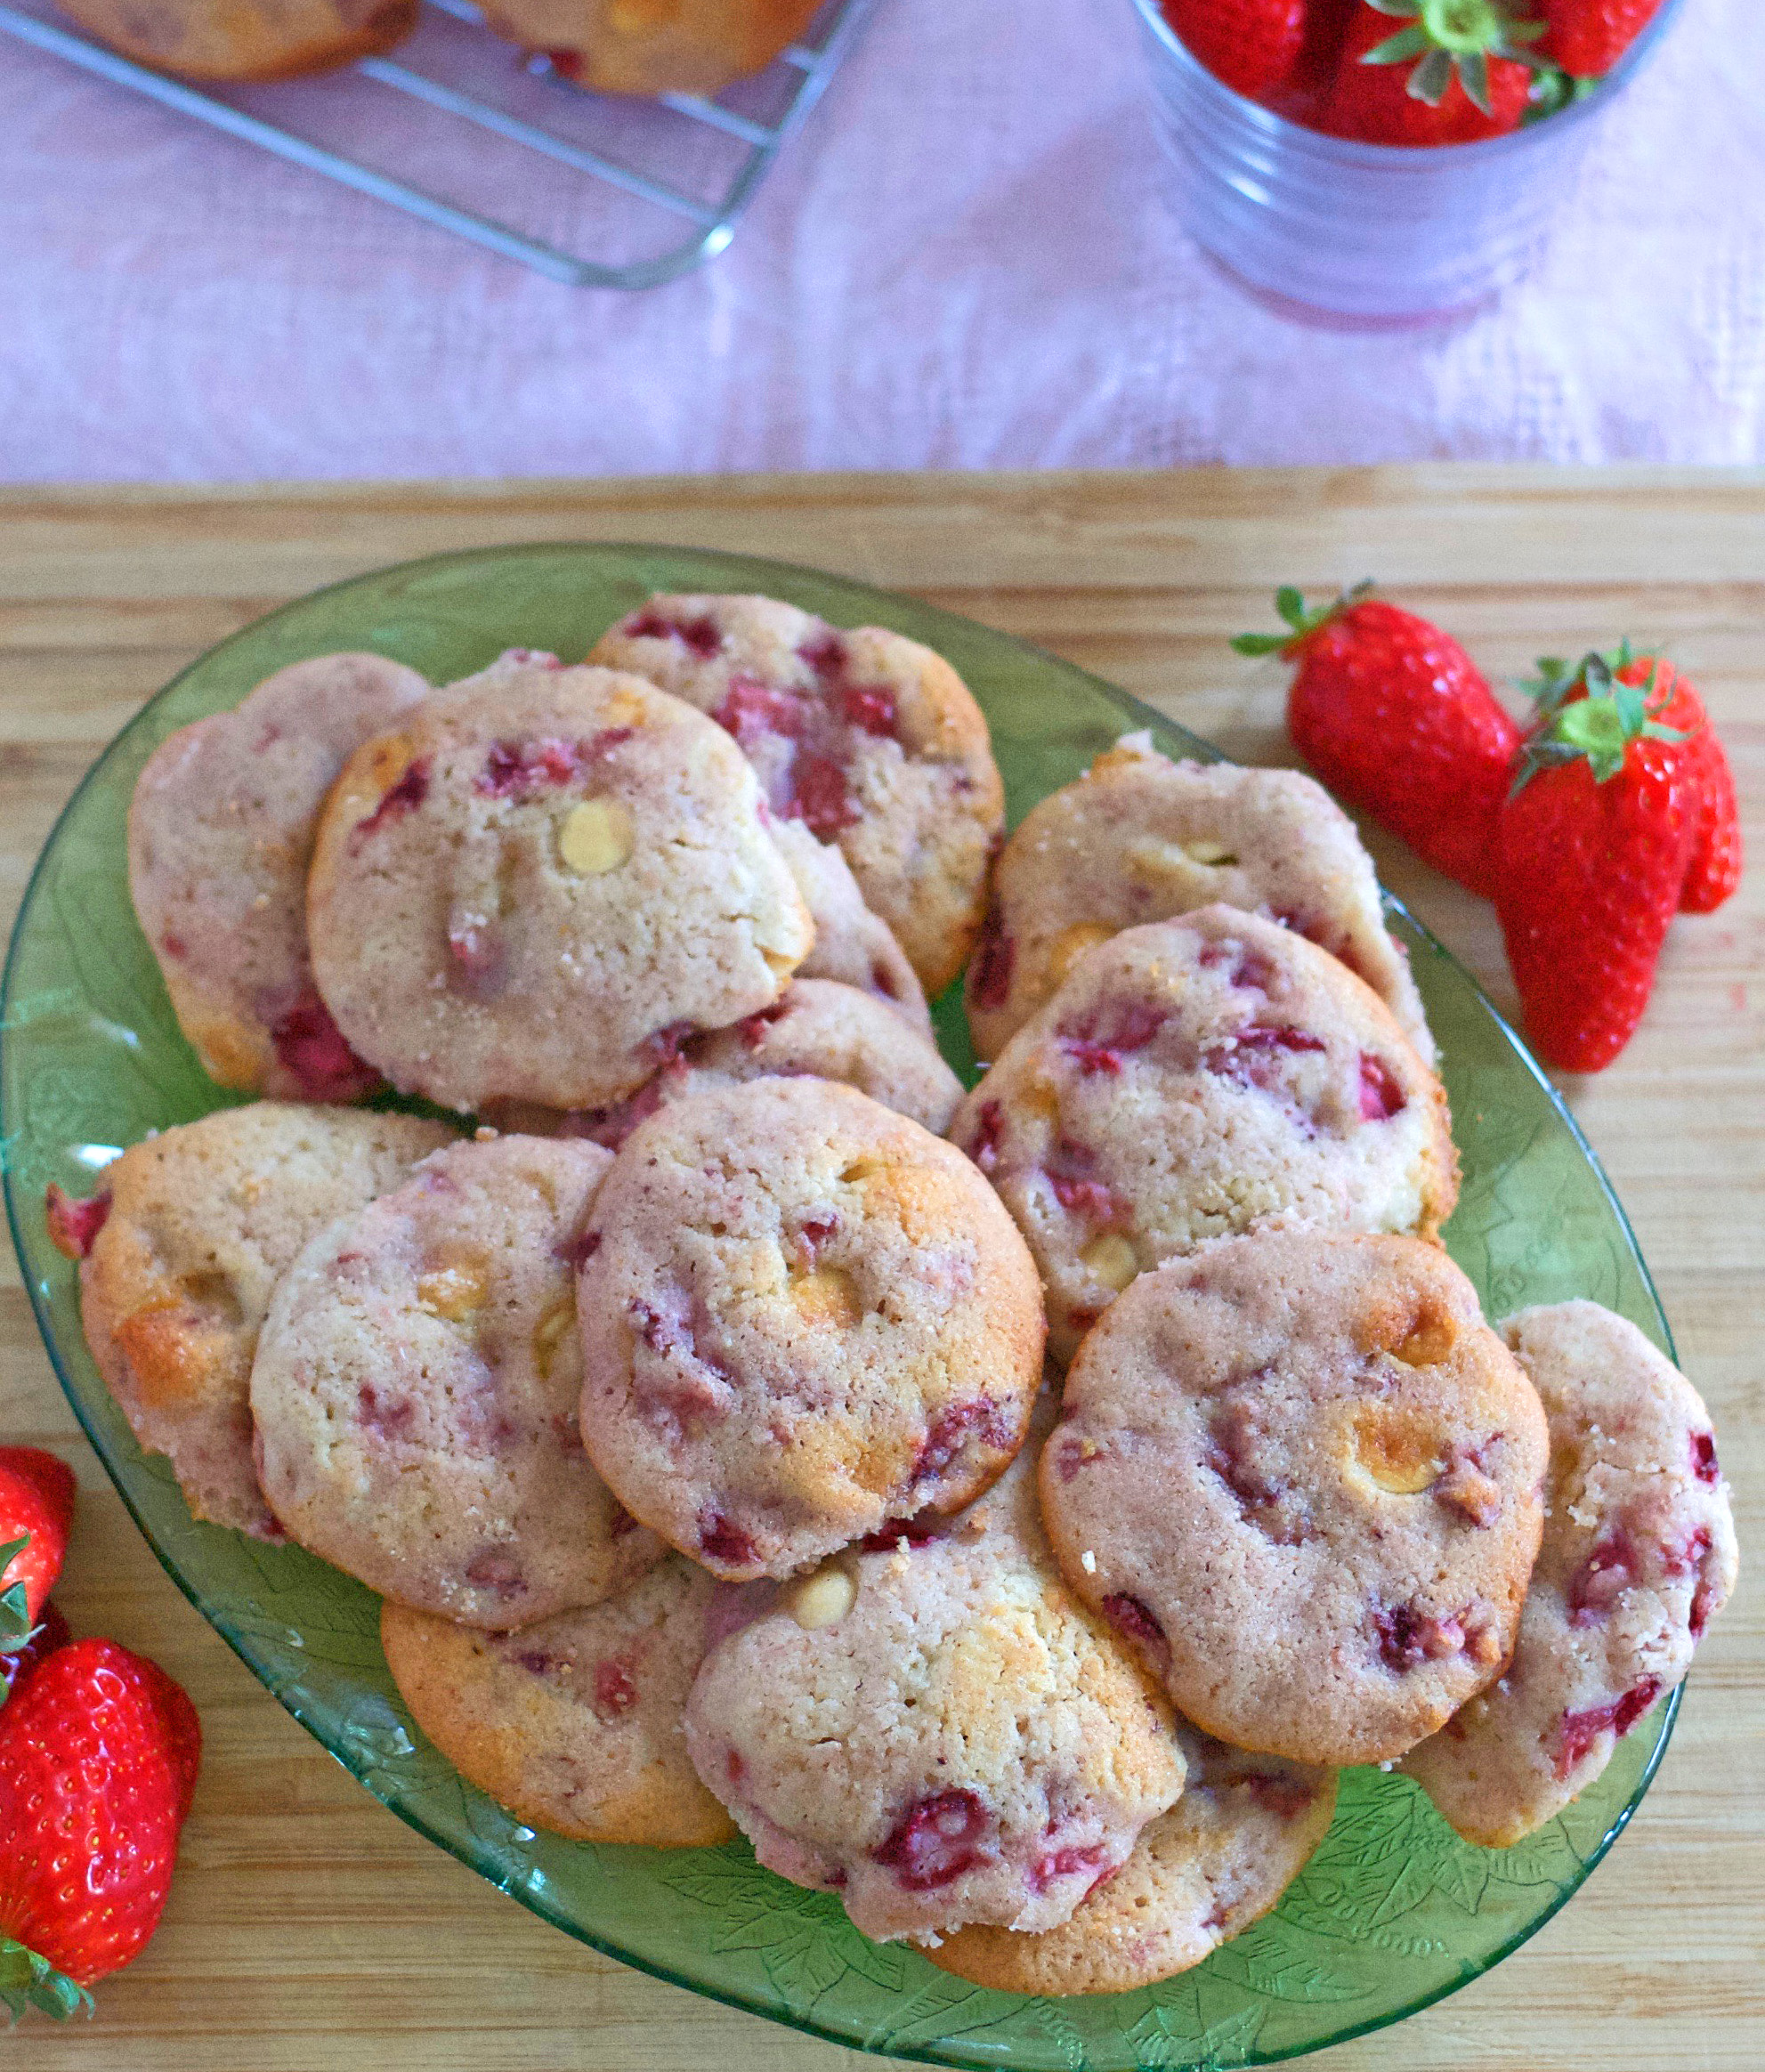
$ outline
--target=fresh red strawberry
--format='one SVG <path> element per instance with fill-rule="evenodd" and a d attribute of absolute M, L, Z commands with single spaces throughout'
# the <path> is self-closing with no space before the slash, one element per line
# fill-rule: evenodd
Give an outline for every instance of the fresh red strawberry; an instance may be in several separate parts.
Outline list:
<path fill-rule="evenodd" d="M 1658 12 L 1663 0 L 1532 0 L 1533 10 L 1542 14 L 1546 31 L 1538 46 L 1538 51 L 1575 78 L 1599 77 L 1609 72 Z"/>
<path fill-rule="evenodd" d="M 90 2001 L 85 1987 L 132 1960 L 152 1934 L 165 1905 L 175 1858 L 186 1758 L 176 1749 L 157 1668 L 109 1640 L 85 1639 L 63 1647 L 41 1663 L 0 1713 L 0 2001 L 15 2017 L 32 2005 L 61 2019 Z"/>
<path fill-rule="evenodd" d="M 1492 137 L 1517 129 L 1526 113 L 1533 75 L 1525 45 L 1542 33 L 1539 24 L 1524 20 L 1507 0 L 1363 0 L 1348 33 L 1321 126 L 1336 134 L 1357 140 L 1413 148 L 1440 147 Z"/>
<path fill-rule="evenodd" d="M 1649 717 L 1687 736 L 1680 755 L 1691 765 L 1701 797 L 1701 808 L 1688 869 L 1678 903 L 1681 911 L 1709 912 L 1721 905 L 1739 886 L 1743 865 L 1743 845 L 1734 779 L 1723 745 L 1710 721 L 1699 693 L 1664 658 L 1640 655 L 1623 663 L 1616 674 L 1621 684 L 1645 688 Z"/>
<path fill-rule="evenodd" d="M 1618 684 L 1643 690 L 1648 717 L 1685 737 L 1676 752 L 1691 767 L 1701 802 L 1687 879 L 1679 898 L 1680 911 L 1709 912 L 1721 905 L 1739 886 L 1743 866 L 1743 846 L 1733 775 L 1725 751 L 1697 692 L 1664 657 L 1635 654 L 1627 640 L 1614 652 L 1597 658 Z M 1540 663 L 1540 676 L 1526 686 L 1534 692 L 1539 722 L 1546 721 L 1567 703 L 1588 694 L 1586 663 L 1573 671 L 1563 662 L 1548 658 Z"/>
<path fill-rule="evenodd" d="M 38 1622 L 21 1643 L 0 1652 L 0 1704 L 19 1689 L 44 1659 L 71 1641 L 71 1633 L 59 1607 L 53 1599 L 44 1605 Z"/>
<path fill-rule="evenodd" d="M 156 1663 L 144 1657 L 137 1657 L 158 1713 L 175 1784 L 177 1812 L 180 1827 L 189 1816 L 200 1769 L 203 1744 L 199 1716 L 186 1691 Z"/>
<path fill-rule="evenodd" d="M 1433 865 L 1479 893 L 1492 891 L 1494 822 L 1520 746 L 1520 732 L 1465 651 L 1445 632 L 1412 613 L 1369 596 L 1364 584 L 1324 607 L 1308 611 L 1299 591 L 1278 592 L 1275 605 L 1291 633 L 1242 636 L 1232 644 L 1242 654 L 1281 653 L 1299 662 L 1289 693 L 1286 722 L 1294 744 L 1324 782 L 1409 843 Z"/>
<path fill-rule="evenodd" d="M 1527 742 L 1518 780 L 1500 815 L 1498 913 L 1529 1037 L 1543 1058 L 1564 1071 L 1599 1071 L 1622 1051 L 1646 1008 L 1662 943 L 1680 898 L 1698 834 L 1703 803 L 1696 766 L 1681 753 L 1684 737 L 1650 716 L 1644 690 L 1615 680 L 1601 657 L 1591 654 L 1581 667 L 1584 692 L 1562 703 Z"/>
<path fill-rule="evenodd" d="M 27 1638 L 61 1572 L 77 1487 L 72 1469 L 56 1457 L 33 1447 L 0 1446 L 0 1651 L 12 1651 Z"/>
<path fill-rule="evenodd" d="M 1308 0 L 1304 36 L 1298 61 L 1283 85 L 1259 97 L 1267 106 L 1292 121 L 1315 129 L 1321 125 L 1323 113 L 1331 93 L 1348 25 L 1359 9 L 1362 0 Z"/>
<path fill-rule="evenodd" d="M 1259 98 L 1283 88 L 1294 75 L 1305 39 L 1307 21 L 1306 0 L 1161 0 L 1165 17 L 1180 41 L 1214 76 L 1245 97 Z"/>

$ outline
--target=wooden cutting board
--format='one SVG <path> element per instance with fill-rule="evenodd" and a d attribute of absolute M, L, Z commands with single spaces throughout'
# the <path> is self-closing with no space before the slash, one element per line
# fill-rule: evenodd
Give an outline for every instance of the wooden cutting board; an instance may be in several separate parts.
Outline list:
<path fill-rule="evenodd" d="M 1128 687 L 1244 759 L 1282 760 L 1280 671 L 1231 657 L 1227 635 L 1267 622 L 1276 582 L 1332 587 L 1369 573 L 1459 634 L 1491 673 L 1513 677 L 1540 652 L 1573 654 L 1625 632 L 1666 645 L 1708 696 L 1737 770 L 1755 870 L 1727 910 L 1676 925 L 1648 1022 L 1616 1066 L 1568 1093 L 1640 1233 L 1689 1372 L 1714 1409 L 1741 1519 L 1742 1589 L 1702 1654 L 1662 1776 L 1615 1852 L 1565 1912 L 1495 1972 L 1411 2021 L 1317 2060 L 1331 2070 L 1757 2072 L 1765 2054 L 1765 1667 L 1760 1525 L 1765 1461 L 1765 473 L 1436 467 L 1306 473 L 775 478 L 254 490 L 0 491 L 0 902 L 8 923 L 53 816 L 91 758 L 146 696 L 202 649 L 287 598 L 375 565 L 441 550 L 532 539 L 653 539 L 773 554 L 914 592 L 1050 648 Z M 158 1657 L 198 1700 L 209 1752 L 165 1925 L 141 1961 L 101 1988 L 94 2027 L 20 2029 L 0 2047 L 17 2072 L 377 2072 L 827 2071 L 871 2061 L 642 1977 L 555 1932 L 403 1826 L 350 1780 L 263 1692 L 161 1573 L 85 1447 L 49 1370 L 9 1253 L 0 1269 L 0 1435 L 49 1445 L 77 1466 L 85 1491 L 61 1595 L 77 1631 L 109 1633 Z M 1374 835 L 1387 879 L 1510 1007 L 1491 911 Z"/>

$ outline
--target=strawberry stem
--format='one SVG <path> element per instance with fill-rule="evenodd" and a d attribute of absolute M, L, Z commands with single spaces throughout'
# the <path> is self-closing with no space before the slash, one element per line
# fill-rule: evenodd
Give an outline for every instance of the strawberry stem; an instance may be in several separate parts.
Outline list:
<path fill-rule="evenodd" d="M 1235 652 L 1247 656 L 1262 656 L 1277 652 L 1289 657 L 1295 655 L 1310 636 L 1370 595 L 1375 585 L 1368 578 L 1343 592 L 1329 603 L 1308 609 L 1300 589 L 1285 585 L 1275 593 L 1275 611 L 1290 631 L 1279 634 L 1247 634 L 1235 636 L 1230 643 Z"/>
<path fill-rule="evenodd" d="M 77 2012 L 91 2015 L 95 2006 L 90 1993 L 25 1944 L 0 1935 L 0 2006 L 6 2008 L 10 2027 L 33 2007 L 57 2021 L 65 2021 Z"/>
<path fill-rule="evenodd" d="M 1572 673 L 1559 658 L 1542 659 L 1539 676 L 1525 685 L 1534 695 L 1539 719 L 1522 751 L 1510 797 L 1516 796 L 1538 772 L 1586 759 L 1597 783 L 1602 784 L 1621 774 L 1631 745 L 1644 739 L 1678 742 L 1690 738 L 1685 732 L 1666 726 L 1652 717 L 1649 708 L 1657 697 L 1658 663 L 1646 686 L 1621 683 L 1616 671 L 1629 668 L 1634 659 L 1628 640 L 1610 656 L 1591 652 Z"/>
<path fill-rule="evenodd" d="M 32 1628 L 25 1582 L 19 1581 L 0 1590 L 0 1652 L 14 1652 L 28 1639 Z M 4 1577 L 12 1562 L 29 1547 L 31 1535 L 27 1534 L 0 1547 L 0 1579 Z"/>
<path fill-rule="evenodd" d="M 1367 0 L 1378 12 L 1405 20 L 1408 25 L 1361 55 L 1360 63 L 1385 67 L 1418 60 L 1406 82 L 1406 93 L 1430 107 L 1438 107 L 1456 77 L 1469 99 L 1486 117 L 1492 113 L 1488 65 L 1492 56 L 1535 68 L 1543 62 L 1524 47 L 1544 34 L 1543 23 L 1516 19 L 1508 0 Z"/>

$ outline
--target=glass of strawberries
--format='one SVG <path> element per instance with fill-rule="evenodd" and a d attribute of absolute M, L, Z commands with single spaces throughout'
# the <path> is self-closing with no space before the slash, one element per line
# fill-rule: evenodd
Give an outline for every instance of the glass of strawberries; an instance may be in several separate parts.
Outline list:
<path fill-rule="evenodd" d="M 1159 134 L 1176 171 L 1178 204 L 1188 229 L 1207 251 L 1258 295 L 1354 323 L 1377 325 L 1435 320 L 1481 304 L 1525 271 L 1606 115 L 1679 11 L 1682 0 L 1134 0 L 1149 54 Z"/>

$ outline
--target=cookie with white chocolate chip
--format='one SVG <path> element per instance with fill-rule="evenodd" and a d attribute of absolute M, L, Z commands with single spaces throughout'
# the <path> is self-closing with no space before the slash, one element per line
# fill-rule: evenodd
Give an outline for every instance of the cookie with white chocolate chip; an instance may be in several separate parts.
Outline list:
<path fill-rule="evenodd" d="M 1003 1207 L 972 1165 L 947 1142 L 848 1087 L 816 1079 L 769 1079 L 691 1095 L 664 1107 L 626 1138 L 594 1206 L 579 1295 L 584 1344 L 583 1437 L 595 1464 L 628 1509 L 680 1550 L 731 1580 L 789 1574 L 895 1519 L 957 1509 L 995 1480 L 1020 1449 L 1041 1374 L 1043 1327 L 1034 1266 Z"/>
<path fill-rule="evenodd" d="M 977 1508 L 956 1520 L 926 1520 L 841 1555 L 819 1571 L 780 1586 L 771 1600 L 736 1592 L 688 1702 L 687 1744 L 700 1777 L 728 1807 L 764 1864 L 798 1884 L 838 1892 L 853 1921 L 869 1936 L 929 1940 L 973 1922 L 1024 1932 L 1053 1928 L 1129 1857 L 1141 1832 L 1178 1797 L 1185 1774 L 1170 1712 L 1110 1635 L 1060 1582 L 1036 1516 L 1032 1466 L 1027 1453 Z"/>
<path fill-rule="evenodd" d="M 1527 1581 L 1540 1544 L 1547 1444 L 1544 1412 L 1526 1373 L 1481 1317 L 1475 1289 L 1439 1247 L 1405 1237 L 1336 1235 L 1290 1228 L 1223 1241 L 1139 1278 L 1108 1310 L 1067 1373 L 1063 1420 L 1043 1451 L 1039 1478 L 1048 1533 L 1069 1582 L 1135 1644 L 1182 1713 L 1221 1741 L 1332 1768 L 1398 1758 L 1496 1678 L 1512 1654 Z"/>
<path fill-rule="evenodd" d="M 1064 1359 L 1133 1275 L 1210 1241 L 1284 1218 L 1325 1227 L 1432 1235 L 1456 1199 L 1457 1166 L 1444 1092 L 1377 994 L 1333 957 L 1275 921 L 1217 903 L 1172 919 L 1124 930 L 1081 959 L 1062 987 L 1017 1032 L 959 1112 L 950 1132 L 991 1178 L 1027 1239 L 1046 1282 L 1051 1350 Z"/>
<path fill-rule="evenodd" d="M 1334 954 L 1379 992 L 1426 1063 L 1433 1063 L 1433 1046 L 1406 958 L 1386 929 L 1373 866 L 1348 818 L 1314 780 L 1292 771 L 1171 761 L 1143 732 L 1122 737 L 1081 777 L 1037 803 L 1012 834 L 995 864 L 987 923 L 967 977 L 967 1003 L 978 1055 L 995 1058 L 1015 1031 L 1052 996 L 1082 953 L 1121 931 L 1218 902 L 1277 920 Z"/>
<path fill-rule="evenodd" d="M 609 629 L 591 652 L 590 660 L 644 675 L 715 718 L 750 757 L 776 820 L 799 820 L 814 837 L 838 844 L 870 907 L 888 925 L 932 998 L 961 971 L 980 924 L 988 862 L 1003 819 L 1003 790 L 984 715 L 954 668 L 931 648 L 883 627 L 844 630 L 781 601 L 753 595 L 658 595 Z"/>
<path fill-rule="evenodd" d="M 587 1459 L 577 1428 L 581 1369 L 573 1289 L 587 1216 L 611 1157 L 594 1144 L 512 1136 L 458 1144 L 425 1160 L 405 1184 L 318 1234 L 277 1288 L 250 1378 L 261 1485 L 271 1507 L 291 1538 L 385 1595 L 451 1620 L 494 1630 L 517 1626 L 603 1599 L 661 1558 L 661 1544 L 622 1509 Z"/>
<path fill-rule="evenodd" d="M 317 984 L 345 1038 L 401 1089 L 468 1112 L 498 1097 L 564 1109 L 597 1107 L 634 1092 L 686 1031 L 727 1025 L 772 1004 L 813 944 L 813 925 L 788 868 L 766 834 L 754 773 L 722 729 L 646 681 L 605 670 L 534 664 L 433 697 L 398 732 L 381 734 L 353 756 L 327 802 L 307 896 L 309 929 Z"/>

